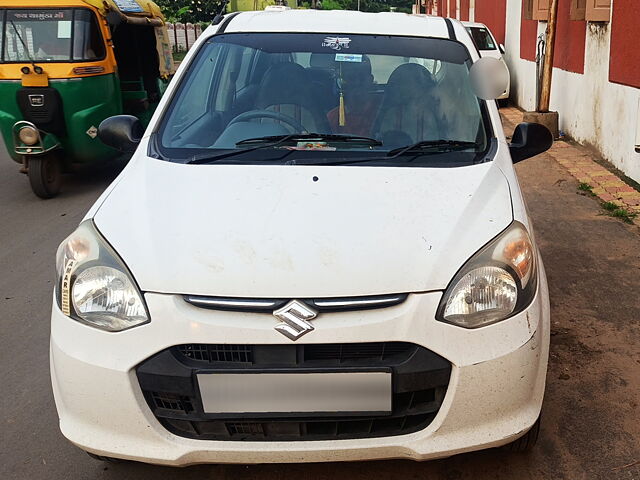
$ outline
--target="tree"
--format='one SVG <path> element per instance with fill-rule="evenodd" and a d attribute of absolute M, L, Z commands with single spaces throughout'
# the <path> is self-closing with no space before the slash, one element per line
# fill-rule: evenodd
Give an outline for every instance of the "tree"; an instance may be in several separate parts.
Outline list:
<path fill-rule="evenodd" d="M 172 22 L 191 23 L 205 23 L 210 22 L 219 11 L 222 6 L 222 0 L 156 0 L 156 2 L 163 12 L 168 21 Z"/>
<path fill-rule="evenodd" d="M 360 0 L 360 10 L 367 12 L 377 12 L 390 11 L 390 7 L 396 7 L 398 12 L 411 13 L 414 0 Z M 328 10 L 334 10 L 338 9 L 349 10 L 357 10 L 358 4 L 358 0 L 321 0 L 323 9 Z"/>

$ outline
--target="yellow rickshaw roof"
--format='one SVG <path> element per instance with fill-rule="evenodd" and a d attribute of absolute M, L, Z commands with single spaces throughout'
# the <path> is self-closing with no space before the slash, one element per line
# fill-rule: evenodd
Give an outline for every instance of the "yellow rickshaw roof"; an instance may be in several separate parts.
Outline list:
<path fill-rule="evenodd" d="M 130 0 L 122 2 L 117 0 L 82 0 L 87 4 L 94 6 L 103 14 L 105 14 L 104 3 L 108 4 L 109 8 L 115 10 L 119 10 L 128 15 L 134 15 L 148 16 L 164 20 L 164 17 L 159 7 L 151 0 Z M 140 6 L 142 12 L 138 12 L 122 11 L 118 5 L 120 2 L 120 5 L 128 3 L 135 3 Z"/>
<path fill-rule="evenodd" d="M 25 0 L 2 0 L 0 7 L 11 8 L 34 8 L 67 7 L 80 7 L 89 5 L 99 10 L 101 14 L 105 15 L 105 2 L 112 10 L 120 10 L 117 3 L 123 3 L 118 0 Z M 143 12 L 132 12 L 126 11 L 121 13 L 134 16 L 142 16 L 165 19 L 159 7 L 153 1 L 147 0 L 129 0 L 124 3 L 129 3 L 136 2 L 140 7 Z"/>

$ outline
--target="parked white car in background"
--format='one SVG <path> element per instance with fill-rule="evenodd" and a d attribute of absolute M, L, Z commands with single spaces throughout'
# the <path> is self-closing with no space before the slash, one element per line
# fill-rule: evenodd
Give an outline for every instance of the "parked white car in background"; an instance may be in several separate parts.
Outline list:
<path fill-rule="evenodd" d="M 553 140 L 541 125 L 521 124 L 507 145 L 494 100 L 479 100 L 470 87 L 469 68 L 480 59 L 467 31 L 458 21 L 387 13 L 289 10 L 233 14 L 206 30 L 181 65 L 145 133 L 133 116 L 112 117 L 100 124 L 99 138 L 118 149 L 136 151 L 129 164 L 89 211 L 81 225 L 60 245 L 51 322 L 51 375 L 62 434 L 92 455 L 163 464 L 305 462 L 398 458 L 422 460 L 508 444 L 517 451 L 535 444 L 545 386 L 550 326 L 547 281 L 512 163 L 545 151 Z"/>
<path fill-rule="evenodd" d="M 488 57 L 495 58 L 502 61 L 507 71 L 509 70 L 503 57 L 505 50 L 503 45 L 498 43 L 490 30 L 485 24 L 472 22 L 462 22 L 465 27 L 471 36 L 479 52 L 481 57 Z M 498 98 L 499 103 L 503 105 L 507 103 L 510 93 L 510 83 L 509 81 L 507 88 Z"/>

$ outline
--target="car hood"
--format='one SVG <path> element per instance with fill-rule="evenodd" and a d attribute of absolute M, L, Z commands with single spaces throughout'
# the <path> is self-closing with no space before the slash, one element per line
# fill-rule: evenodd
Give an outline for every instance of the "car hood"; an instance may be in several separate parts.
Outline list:
<path fill-rule="evenodd" d="M 458 269 L 476 251 L 510 224 L 513 216 L 508 181 L 494 162 L 456 168 L 426 168 L 351 166 L 185 165 L 144 158 L 130 165 L 93 217 L 98 229 L 126 263 L 143 291 L 257 298 L 295 298 L 341 297 L 444 289 Z"/>

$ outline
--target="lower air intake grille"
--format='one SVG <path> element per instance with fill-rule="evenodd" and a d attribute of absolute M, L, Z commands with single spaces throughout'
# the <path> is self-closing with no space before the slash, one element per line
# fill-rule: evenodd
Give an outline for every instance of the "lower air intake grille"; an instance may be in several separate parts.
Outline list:
<path fill-rule="evenodd" d="M 211 344 L 188 344 L 176 347 L 177 351 L 182 355 L 192 360 L 210 363 L 223 362 L 228 362 L 253 363 L 253 351 L 251 346 L 245 345 Z"/>
<path fill-rule="evenodd" d="M 310 344 L 293 346 L 285 345 L 253 345 L 231 344 L 185 344 L 174 347 L 174 352 L 178 359 L 194 364 L 217 364 L 222 363 L 232 366 L 236 364 L 261 364 L 290 359 L 298 365 L 309 363 L 341 364 L 354 360 L 377 362 L 392 359 L 407 358 L 418 348 L 410 343 L 398 342 L 369 342 L 371 343 L 317 344 Z"/>
<path fill-rule="evenodd" d="M 169 432 L 182 437 L 205 440 L 248 441 L 307 441 L 383 437 L 410 433 L 426 428 L 436 416 L 445 396 L 451 372 L 451 364 L 433 352 L 414 344 L 402 342 L 372 342 L 347 344 L 254 345 L 206 344 L 179 345 L 163 351 L 145 361 L 136 368 L 137 376 L 146 400 L 155 417 Z M 328 412 L 316 414 L 290 412 L 286 414 L 270 413 L 253 414 L 223 413 L 211 414 L 204 411 L 197 378 L 199 374 L 232 373 L 281 373 L 366 372 L 374 370 L 392 372 L 392 411 L 388 414 L 357 412 L 340 414 Z"/>

